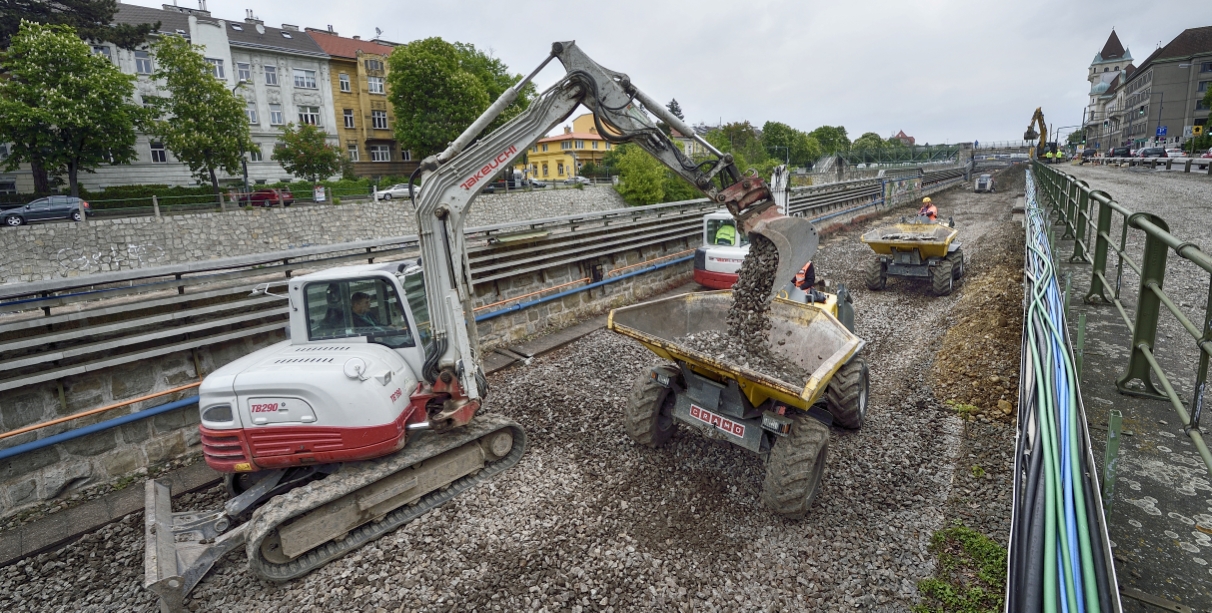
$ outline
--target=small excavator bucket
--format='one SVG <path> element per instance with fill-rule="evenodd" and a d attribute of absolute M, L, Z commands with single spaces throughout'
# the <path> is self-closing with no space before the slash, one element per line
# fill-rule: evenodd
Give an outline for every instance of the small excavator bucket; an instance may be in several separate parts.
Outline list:
<path fill-rule="evenodd" d="M 744 229 L 749 235 L 760 235 L 769 240 L 777 247 L 779 258 L 773 285 L 770 289 L 771 296 L 794 277 L 815 254 L 819 241 L 818 233 L 812 223 L 804 217 L 792 217 L 780 213 L 776 207 L 771 206 L 764 211 L 745 220 Z"/>

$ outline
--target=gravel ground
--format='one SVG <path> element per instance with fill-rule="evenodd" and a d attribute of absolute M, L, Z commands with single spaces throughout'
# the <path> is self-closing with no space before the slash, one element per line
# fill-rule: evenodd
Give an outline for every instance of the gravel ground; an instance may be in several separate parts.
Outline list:
<path fill-rule="evenodd" d="M 301 579 L 277 586 L 249 577 L 242 551 L 231 555 L 195 589 L 190 609 L 263 612 L 348 611 L 792 611 L 847 610 L 902 611 L 918 600 L 915 582 L 933 573 L 934 561 L 926 549 L 931 534 L 946 523 L 956 472 L 969 470 L 962 453 L 963 421 L 938 403 L 931 363 L 949 323 L 948 314 L 964 294 L 934 298 L 925 284 L 891 281 L 886 292 L 866 292 L 859 263 L 871 254 L 856 238 L 869 223 L 829 237 L 816 261 L 820 275 L 850 286 L 857 308 L 857 333 L 869 342 L 864 352 L 871 371 L 870 413 L 862 431 L 833 431 L 826 471 L 812 512 L 806 520 L 788 521 L 764 511 L 758 495 L 764 467 L 759 455 L 682 430 L 662 449 L 637 448 L 624 433 L 620 417 L 631 384 L 656 358 L 631 340 L 601 330 L 554 352 L 489 377 L 492 389 L 486 410 L 511 416 L 528 430 L 532 445 L 517 467 L 400 530 Z M 136 513 L 54 553 L 0 570 L 0 605 L 7 611 L 153 611 L 155 602 L 141 589 L 142 517 Z M 1007 230 L 1008 207 L 1002 199 L 956 190 L 935 196 L 942 215 L 955 215 L 975 276 L 987 251 L 979 243 Z M 216 506 L 222 494 L 216 490 L 175 502 L 176 509 Z"/>

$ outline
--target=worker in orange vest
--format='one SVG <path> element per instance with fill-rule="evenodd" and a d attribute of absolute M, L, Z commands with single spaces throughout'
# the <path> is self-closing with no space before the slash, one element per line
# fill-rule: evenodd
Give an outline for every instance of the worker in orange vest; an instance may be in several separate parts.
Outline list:
<path fill-rule="evenodd" d="M 793 280 L 794 286 L 806 293 L 808 302 L 826 302 L 825 295 L 814 288 L 815 282 L 815 268 L 810 260 L 795 276 Z"/>
<path fill-rule="evenodd" d="M 922 206 L 918 213 L 919 216 L 925 216 L 932 222 L 936 221 L 938 212 L 930 197 L 925 197 L 922 202 Z"/>

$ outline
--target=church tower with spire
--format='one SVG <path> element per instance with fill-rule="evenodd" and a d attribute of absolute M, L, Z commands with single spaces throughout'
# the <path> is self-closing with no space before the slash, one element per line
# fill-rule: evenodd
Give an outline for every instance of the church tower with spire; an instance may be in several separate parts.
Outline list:
<path fill-rule="evenodd" d="M 1115 111 L 1114 101 L 1118 88 L 1124 84 L 1135 69 L 1130 52 L 1122 44 L 1113 28 L 1101 51 L 1096 54 L 1089 68 L 1088 80 L 1090 84 L 1089 101 L 1084 120 L 1084 130 L 1088 144 L 1095 141 L 1100 149 L 1108 146 L 1112 139 L 1111 134 L 1118 122 Z"/>

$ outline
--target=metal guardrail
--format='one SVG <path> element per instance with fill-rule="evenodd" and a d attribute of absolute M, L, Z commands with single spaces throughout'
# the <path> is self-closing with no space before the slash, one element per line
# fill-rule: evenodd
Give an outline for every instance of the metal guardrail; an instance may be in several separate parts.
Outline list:
<path fill-rule="evenodd" d="M 1212 357 L 1212 256 L 1171 234 L 1165 219 L 1151 213 L 1133 212 L 1116 202 L 1107 192 L 1091 189 L 1088 184 L 1051 166 L 1035 161 L 1033 170 L 1060 221 L 1065 227 L 1063 238 L 1074 238 L 1074 249 L 1069 261 L 1083 261 L 1092 264 L 1092 276 L 1086 302 L 1114 304 L 1132 335 L 1131 353 L 1125 374 L 1116 381 L 1117 390 L 1124 394 L 1169 401 L 1178 416 L 1184 431 L 1191 439 L 1212 475 L 1212 456 L 1203 438 L 1199 423 L 1206 398 L 1209 362 Z M 1164 305 L 1194 341 L 1199 355 L 1189 412 L 1154 355 L 1159 316 Z M 1163 289 L 1168 257 L 1171 252 L 1209 273 L 1209 302 L 1198 326 Z M 1124 264 L 1137 273 L 1140 279 L 1135 311 L 1130 317 L 1121 299 Z M 1126 251 L 1129 228 L 1145 234 L 1144 252 L 1139 262 L 1133 260 Z M 1106 277 L 1109 251 L 1116 252 L 1116 275 L 1113 284 Z M 1117 241 L 1109 234 L 1117 215 L 1121 231 Z M 1096 205 L 1098 217 L 1092 222 L 1090 209 Z M 1161 391 L 1154 385 L 1151 375 L 1156 376 Z"/>

